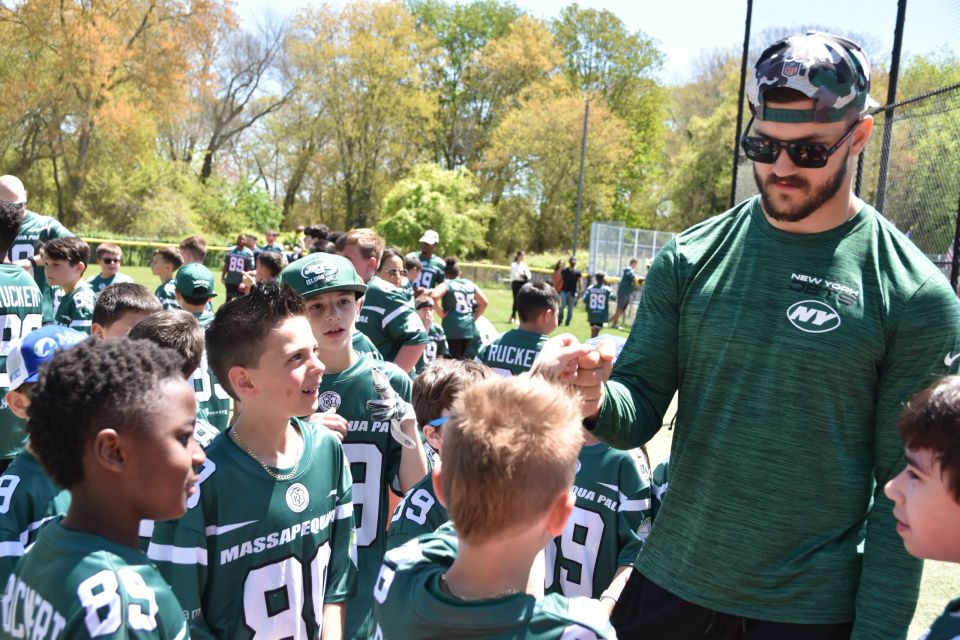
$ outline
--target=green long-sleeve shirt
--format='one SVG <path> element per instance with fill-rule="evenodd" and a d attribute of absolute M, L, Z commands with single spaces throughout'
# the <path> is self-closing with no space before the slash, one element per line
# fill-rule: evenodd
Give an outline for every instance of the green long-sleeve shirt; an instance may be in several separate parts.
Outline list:
<path fill-rule="evenodd" d="M 868 205 L 835 230 L 807 235 L 786 233 L 769 225 L 755 197 L 676 236 L 659 254 L 651 270 L 630 339 L 618 359 L 597 420 L 596 435 L 619 447 L 635 447 L 655 435 L 674 392 L 679 391 L 677 422 L 670 459 L 670 499 L 665 501 L 636 566 L 649 579 L 688 601 L 734 615 L 796 623 L 855 622 L 853 639 L 904 638 L 915 606 L 921 565 L 903 550 L 882 486 L 903 467 L 902 446 L 896 424 L 903 402 L 940 375 L 955 372 L 960 361 L 960 307 L 945 278 L 914 245 Z"/>

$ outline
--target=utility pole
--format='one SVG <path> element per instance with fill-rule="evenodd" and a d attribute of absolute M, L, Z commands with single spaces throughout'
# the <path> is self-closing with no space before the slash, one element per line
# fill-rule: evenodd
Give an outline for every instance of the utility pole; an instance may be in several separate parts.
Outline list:
<path fill-rule="evenodd" d="M 585 102 L 584 118 L 583 122 L 578 185 L 575 221 L 572 250 L 572 256 L 576 256 L 581 222 L 582 200 L 587 142 L 589 110 L 589 98 Z"/>

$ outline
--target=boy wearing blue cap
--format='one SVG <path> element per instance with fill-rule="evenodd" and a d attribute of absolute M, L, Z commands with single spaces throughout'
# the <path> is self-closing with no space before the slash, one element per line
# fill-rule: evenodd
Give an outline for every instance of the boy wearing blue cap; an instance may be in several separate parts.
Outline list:
<path fill-rule="evenodd" d="M 353 504 L 361 507 L 356 524 L 358 563 L 357 593 L 347 608 L 346 637 L 366 638 L 370 631 L 373 586 L 386 548 L 386 532 L 389 505 L 387 487 L 399 495 L 411 488 L 427 474 L 426 457 L 417 431 L 416 418 L 409 401 L 411 397 L 411 381 L 405 372 L 391 362 L 381 362 L 360 354 L 352 347 L 352 336 L 361 298 L 368 289 L 346 257 L 321 252 L 312 254 L 288 266 L 281 274 L 281 280 L 304 298 L 319 357 L 327 368 L 319 387 L 319 415 L 316 420 L 343 434 L 343 450 L 350 463 L 354 483 Z"/>
<path fill-rule="evenodd" d="M 0 480 L 0 585 L 5 584 L 16 563 L 34 541 L 43 525 L 65 514 L 70 503 L 70 493 L 55 486 L 40 465 L 27 442 L 24 449 L 13 460 Z M 40 367 L 50 361 L 58 350 L 71 347 L 85 339 L 86 335 L 78 331 L 57 325 L 48 325 L 29 334 L 21 341 L 13 345 L 5 366 L 11 385 L 4 398 L 8 408 L 19 418 L 26 421 L 32 390 L 38 379 Z"/>

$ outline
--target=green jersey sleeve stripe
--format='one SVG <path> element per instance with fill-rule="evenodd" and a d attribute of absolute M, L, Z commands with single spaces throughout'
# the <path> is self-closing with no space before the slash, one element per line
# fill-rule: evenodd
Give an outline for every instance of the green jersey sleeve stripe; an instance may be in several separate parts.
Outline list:
<path fill-rule="evenodd" d="M 189 637 L 188 634 L 188 628 L 185 620 L 183 626 L 173 640 L 184 640 Z"/>
<path fill-rule="evenodd" d="M 618 511 L 622 512 L 627 511 L 642 511 L 650 509 L 652 503 L 649 498 L 636 500 L 629 500 L 626 495 L 618 491 L 619 495 L 620 504 Z"/>
<path fill-rule="evenodd" d="M 385 314 L 385 308 L 381 307 L 364 305 L 363 307 L 363 311 L 367 311 L 374 312 L 381 314 Z"/>
<path fill-rule="evenodd" d="M 415 312 L 414 306 L 411 304 L 403 304 L 397 308 L 383 318 L 382 325 L 385 328 L 393 319 L 397 317 L 403 313 L 410 312 Z"/>
<path fill-rule="evenodd" d="M 0 542 L 0 557 L 19 557 L 25 555 L 25 546 L 22 542 L 12 541 L 5 542 Z"/>
<path fill-rule="evenodd" d="M 208 555 L 206 549 L 198 547 L 180 547 L 173 545 L 168 545 L 151 542 L 149 546 L 147 555 L 151 560 L 165 562 L 169 562 L 173 564 L 194 565 L 202 565 L 206 566 L 208 563 Z"/>
<path fill-rule="evenodd" d="M 140 521 L 139 527 L 139 531 L 138 533 L 139 537 L 148 539 L 152 537 L 154 528 L 154 520 L 145 520 Z"/>
<path fill-rule="evenodd" d="M 72 320 L 69 326 L 72 328 L 76 328 L 91 327 L 93 321 L 89 319 L 84 320 Z"/>
<path fill-rule="evenodd" d="M 348 502 L 350 503 L 343 504 L 336 507 L 335 512 L 335 519 L 340 520 L 352 517 L 354 512 L 352 502 Z"/>

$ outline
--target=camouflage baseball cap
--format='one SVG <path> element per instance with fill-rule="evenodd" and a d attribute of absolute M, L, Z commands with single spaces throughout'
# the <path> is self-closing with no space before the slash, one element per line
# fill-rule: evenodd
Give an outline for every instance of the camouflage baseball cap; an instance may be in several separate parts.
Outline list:
<path fill-rule="evenodd" d="M 324 292 L 345 290 L 357 292 L 358 297 L 366 292 L 367 287 L 360 278 L 350 260 L 338 255 L 320 252 L 309 255 L 288 265 L 281 273 L 281 281 L 305 298 Z"/>
<path fill-rule="evenodd" d="M 771 45 L 760 56 L 748 81 L 747 91 L 751 110 L 758 119 L 777 122 L 834 122 L 843 120 L 852 112 L 859 114 L 878 104 L 869 96 L 870 82 L 869 63 L 861 48 L 850 40 L 829 34 L 811 31 L 803 35 L 790 36 Z M 771 108 L 764 104 L 764 92 L 779 87 L 793 89 L 814 100 L 815 108 L 807 110 Z"/>

